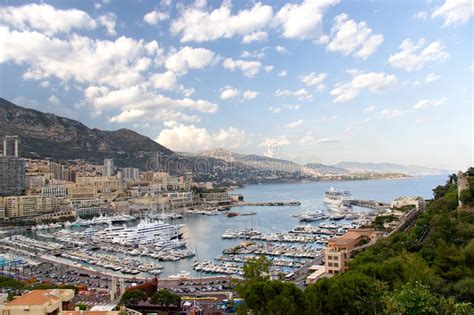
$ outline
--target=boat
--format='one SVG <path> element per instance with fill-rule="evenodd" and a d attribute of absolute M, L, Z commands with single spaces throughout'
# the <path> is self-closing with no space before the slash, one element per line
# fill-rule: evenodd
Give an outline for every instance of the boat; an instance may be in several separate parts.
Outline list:
<path fill-rule="evenodd" d="M 328 218 L 328 215 L 322 211 L 306 211 L 308 212 L 304 212 L 297 215 L 297 218 L 302 222 L 309 222 L 326 219 Z"/>
<path fill-rule="evenodd" d="M 344 219 L 346 216 L 343 214 L 334 214 L 336 215 L 332 215 L 328 218 L 331 220 L 335 221 Z"/>
<path fill-rule="evenodd" d="M 238 213 L 233 212 L 229 212 L 228 214 L 227 212 L 227 217 L 233 217 L 238 216 Z"/>
<path fill-rule="evenodd" d="M 191 274 L 190 273 L 185 271 L 181 271 L 181 272 L 175 275 L 172 275 L 168 277 L 168 279 L 173 280 L 186 280 L 191 278 Z"/>
<path fill-rule="evenodd" d="M 139 224 L 133 227 L 126 228 L 118 232 L 112 240 L 113 243 L 115 243 L 127 246 L 132 246 L 150 244 L 156 244 L 161 242 L 179 238 L 181 235 L 180 229 L 184 225 L 173 225 L 161 222 L 163 221 L 151 222 L 145 220 L 139 222 Z"/>
<path fill-rule="evenodd" d="M 350 201 L 353 200 L 352 196 L 350 192 L 351 191 L 334 189 L 335 188 L 331 187 L 330 190 L 326 191 L 324 195 L 324 202 L 327 207 L 331 210 L 336 211 L 340 211 L 347 210 L 348 206 L 347 206 Z"/>

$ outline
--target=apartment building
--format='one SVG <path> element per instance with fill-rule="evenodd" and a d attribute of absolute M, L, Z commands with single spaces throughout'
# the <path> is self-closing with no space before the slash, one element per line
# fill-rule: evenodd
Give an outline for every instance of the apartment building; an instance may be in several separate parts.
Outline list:
<path fill-rule="evenodd" d="M 66 289 L 55 289 L 53 290 L 34 290 L 29 292 L 24 295 L 17 297 L 13 300 L 3 305 L 0 305 L 0 315 L 59 315 L 62 311 L 69 310 L 73 307 L 74 290 Z"/>

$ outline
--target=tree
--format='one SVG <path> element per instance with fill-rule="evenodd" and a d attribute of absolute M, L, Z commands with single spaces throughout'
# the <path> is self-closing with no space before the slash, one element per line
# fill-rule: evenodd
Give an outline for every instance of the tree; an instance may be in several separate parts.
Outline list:
<path fill-rule="evenodd" d="M 136 305 L 140 302 L 144 300 L 146 298 L 146 294 L 143 291 L 139 290 L 129 290 L 124 293 L 122 297 L 122 302 L 126 305 Z"/>
<path fill-rule="evenodd" d="M 165 306 L 174 305 L 180 305 L 181 301 L 181 297 L 167 290 L 163 289 L 161 289 L 154 293 L 150 299 L 150 303 L 153 304 L 157 304 Z"/>
<path fill-rule="evenodd" d="M 253 257 L 246 261 L 243 267 L 244 279 L 247 284 L 253 283 L 266 280 L 269 278 L 270 267 L 271 263 L 264 255 L 257 257 Z"/>
<path fill-rule="evenodd" d="M 428 287 L 418 282 L 413 282 L 403 286 L 400 290 L 394 292 L 386 301 L 386 314 L 438 314 L 438 306 L 439 300 L 429 291 Z"/>
<path fill-rule="evenodd" d="M 86 309 L 87 311 L 87 305 L 80 303 L 76 304 L 75 306 L 79 308 L 79 310 L 85 311 Z"/>
<path fill-rule="evenodd" d="M 238 310 L 241 313 L 246 315 L 250 309 L 254 314 L 271 315 L 276 314 L 274 315 L 304 314 L 306 304 L 303 292 L 292 283 L 284 282 L 277 280 L 272 281 L 268 280 L 251 283 L 247 288 L 245 292 L 242 296 L 245 301 L 244 305 Z"/>

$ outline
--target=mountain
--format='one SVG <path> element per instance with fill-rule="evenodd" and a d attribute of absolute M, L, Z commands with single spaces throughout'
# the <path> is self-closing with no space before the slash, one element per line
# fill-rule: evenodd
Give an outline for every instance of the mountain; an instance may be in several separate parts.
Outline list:
<path fill-rule="evenodd" d="M 430 175 L 441 174 L 446 174 L 451 172 L 446 170 L 432 168 L 420 166 L 410 165 L 402 165 L 390 163 L 372 163 L 350 162 L 344 161 L 336 164 L 334 166 L 345 169 L 352 172 L 364 172 L 387 173 L 399 173 L 406 174 L 412 176 Z"/>
<path fill-rule="evenodd" d="M 114 131 L 105 131 L 97 129 L 91 129 L 75 120 L 18 106 L 0 97 L 0 135 L 18 135 L 20 139 L 20 151 L 22 157 L 46 157 L 61 160 L 83 159 L 101 163 L 104 158 L 114 158 L 118 166 L 138 166 L 143 168 L 149 156 L 159 154 L 163 156 L 173 156 L 174 152 L 149 138 L 127 129 L 121 129 Z"/>
<path fill-rule="evenodd" d="M 324 174 L 336 174 L 334 175 L 346 174 L 350 172 L 346 169 L 334 166 L 322 164 L 320 163 L 311 163 L 304 165 L 309 168 L 310 168 L 319 173 Z"/>
<path fill-rule="evenodd" d="M 195 156 L 212 158 L 235 164 L 240 164 L 252 169 L 263 171 L 279 172 L 293 174 L 300 174 L 310 176 L 314 176 L 318 174 L 315 171 L 308 167 L 290 161 L 252 154 L 248 155 L 236 153 L 220 148 L 218 149 L 209 150 L 196 153 Z"/>

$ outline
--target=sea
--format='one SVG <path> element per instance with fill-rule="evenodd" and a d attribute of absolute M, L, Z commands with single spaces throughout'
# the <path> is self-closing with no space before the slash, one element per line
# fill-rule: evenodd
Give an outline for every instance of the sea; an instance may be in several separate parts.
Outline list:
<path fill-rule="evenodd" d="M 229 218 L 225 215 L 210 216 L 200 215 L 187 216 L 179 222 L 185 224 L 183 231 L 188 244 L 188 248 L 196 252 L 196 257 L 176 262 L 164 262 L 164 272 L 159 276 L 165 276 L 175 274 L 181 271 L 187 271 L 196 276 L 202 275 L 194 272 L 191 265 L 194 259 L 201 261 L 207 259 L 211 260 L 222 253 L 223 249 L 231 247 L 241 243 L 238 239 L 230 240 L 222 239 L 221 235 L 228 229 L 232 230 L 253 229 L 264 232 L 288 232 L 299 224 L 298 219 L 292 216 L 304 211 L 327 210 L 323 202 L 324 192 L 332 187 L 351 191 L 353 199 L 370 199 L 389 203 L 399 196 L 420 196 L 426 199 L 432 198 L 432 189 L 438 185 L 446 183 L 448 175 L 436 175 L 401 179 L 311 182 L 305 183 L 289 183 L 250 185 L 240 189 L 232 190 L 232 194 L 242 194 L 246 201 L 281 201 L 296 200 L 301 202 L 301 206 L 233 207 L 231 211 L 236 212 L 257 212 L 252 216 L 239 216 Z M 309 223 L 315 226 L 328 220 Z M 361 208 L 354 211 L 371 211 Z"/>

